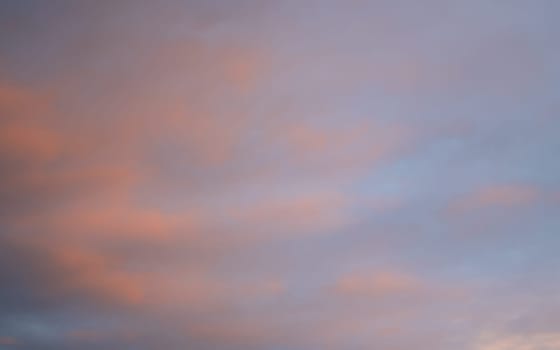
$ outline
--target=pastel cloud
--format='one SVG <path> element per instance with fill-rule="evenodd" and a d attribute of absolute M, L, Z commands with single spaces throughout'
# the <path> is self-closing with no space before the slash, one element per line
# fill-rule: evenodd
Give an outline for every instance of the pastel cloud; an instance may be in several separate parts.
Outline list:
<path fill-rule="evenodd" d="M 487 207 L 497 207 L 495 206 L 508 207 L 530 204 L 536 200 L 538 196 L 538 190 L 529 186 L 515 185 L 499 185 L 481 188 L 465 196 L 453 205 L 461 210 L 469 210 Z"/>
<path fill-rule="evenodd" d="M 550 350 L 557 349 L 560 345 L 560 335 L 556 333 L 539 333 L 535 334 L 524 335 L 506 334 L 488 334 L 482 336 L 477 345 L 474 346 L 473 350 L 535 350 L 539 349 L 546 350 Z"/>
<path fill-rule="evenodd" d="M 350 122 L 343 126 L 322 126 L 312 122 L 296 122 L 278 126 L 272 139 L 286 153 L 286 157 L 292 161 L 295 165 L 303 168 L 313 166 L 320 171 L 339 172 L 360 170 L 376 165 L 379 161 L 396 156 L 414 141 L 415 135 L 408 125 L 398 124 L 378 124 L 370 122 Z"/>
<path fill-rule="evenodd" d="M 9 345 L 14 345 L 18 344 L 18 342 L 16 338 L 7 336 L 4 336 L 0 337 L 0 345 L 11 346 Z"/>
<path fill-rule="evenodd" d="M 196 339 L 200 339 L 209 341 L 220 346 L 247 346 L 252 347 L 257 346 L 266 346 L 269 342 L 279 338 L 275 331 L 268 328 L 266 324 L 256 321 L 245 320 L 232 324 L 225 323 L 219 324 L 199 325 L 188 329 L 189 333 Z"/>
<path fill-rule="evenodd" d="M 114 261 L 107 257 L 81 247 L 60 243 L 42 242 L 35 240 L 2 238 L 3 254 L 2 261 L 5 266 L 19 266 L 17 272 L 2 271 L 1 275 L 4 287 L 2 294 L 3 298 L 1 308 L 8 314 L 35 307 L 48 309 L 64 301 L 70 305 L 75 302 L 82 302 L 89 305 L 104 304 L 128 305 L 138 303 L 142 298 L 142 291 L 137 278 L 132 275 L 114 268 Z"/>
<path fill-rule="evenodd" d="M 283 234 L 314 233 L 327 232 L 341 228 L 351 223 L 351 216 L 349 210 L 350 203 L 349 199 L 338 193 L 319 192 L 321 193 L 300 194 L 293 196 L 285 196 L 271 197 L 259 200 L 245 207 L 241 206 L 232 210 L 232 218 L 252 230 Z"/>
<path fill-rule="evenodd" d="M 0 4 L 0 18 L 10 29 L 0 34 L 0 259 L 0 346 L 29 350 L 112 349 L 323 349 L 538 350 L 558 347 L 556 297 L 560 291 L 556 245 L 559 169 L 556 161 L 558 121 L 552 116 L 556 104 L 558 51 L 550 40 L 558 30 L 555 6 L 542 0 L 530 4 L 474 1 L 443 5 L 437 1 L 388 3 L 331 1 L 164 1 L 157 4 L 144 0 L 85 4 L 8 1 Z M 456 232 L 488 232 L 468 241 Z"/>
<path fill-rule="evenodd" d="M 0 149 L 11 157 L 18 159 L 26 159 L 49 160 L 57 156 L 60 150 L 59 139 L 51 130 L 32 125 L 27 125 L 20 123 L 11 123 L 2 127 L 2 135 L 0 135 L 2 142 Z"/>
<path fill-rule="evenodd" d="M 49 112 L 50 106 L 49 96 L 45 94 L 25 88 L 19 84 L 11 82 L 6 79 L 2 79 L 0 82 L 0 111 L 2 111 L 3 119 L 10 119 L 15 120 L 25 118 L 31 118 L 37 115 L 43 115 Z"/>
<path fill-rule="evenodd" d="M 102 239 L 129 239 L 164 240 L 180 230 L 187 236 L 197 225 L 197 218 L 186 213 L 180 217 L 160 212 L 161 211 L 143 209 L 117 202 L 113 204 L 107 203 L 106 207 L 90 206 L 77 206 L 73 208 L 68 208 L 60 212 L 53 212 L 48 217 L 36 218 L 35 223 L 29 221 L 26 226 L 39 225 L 66 238 L 85 239 L 91 238 Z"/>
<path fill-rule="evenodd" d="M 420 282 L 413 277 L 405 274 L 386 271 L 382 271 L 377 273 L 363 275 L 355 274 L 344 276 L 337 281 L 336 288 L 337 292 L 351 296 L 382 297 L 418 292 L 422 287 Z"/>

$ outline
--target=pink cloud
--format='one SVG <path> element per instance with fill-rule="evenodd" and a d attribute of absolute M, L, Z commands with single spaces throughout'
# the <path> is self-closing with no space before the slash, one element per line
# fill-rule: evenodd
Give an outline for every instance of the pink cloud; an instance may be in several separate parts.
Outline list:
<path fill-rule="evenodd" d="M 522 334 L 524 335 L 504 332 L 485 332 L 478 337 L 473 345 L 473 350 L 523 350 L 558 349 L 560 346 L 560 333 L 556 332 L 544 333 Z"/>
<path fill-rule="evenodd" d="M 219 344 L 254 346 L 265 346 L 279 336 L 275 330 L 266 325 L 266 323 L 258 320 L 238 320 L 235 322 L 217 322 L 206 324 L 202 323 L 188 328 L 188 332 L 197 339 L 205 340 L 210 343 Z"/>
<path fill-rule="evenodd" d="M 126 271 L 120 263 L 120 259 L 105 254 L 91 247 L 82 246 L 44 235 L 37 237 L 4 237 L 2 243 L 11 251 L 5 252 L 7 261 L 16 264 L 23 264 L 19 268 L 19 274 L 6 283 L 15 283 L 14 288 L 21 288 L 21 292 L 27 299 L 35 296 L 40 300 L 56 303 L 61 300 L 72 300 L 84 302 L 88 305 L 136 305 L 142 301 L 144 294 L 142 283 L 142 275 Z"/>
<path fill-rule="evenodd" d="M 248 92 L 253 89 L 256 83 L 264 73 L 267 65 L 268 60 L 264 57 L 263 52 L 252 50 L 235 49 L 225 56 L 224 65 L 224 74 L 227 82 L 228 82 L 241 92 Z"/>
<path fill-rule="evenodd" d="M 300 194 L 292 196 L 275 196 L 256 201 L 251 205 L 234 208 L 231 213 L 233 219 L 252 229 L 263 232 L 287 234 L 323 232 L 343 227 L 351 222 L 349 207 L 351 203 L 348 198 L 339 193 L 333 192 L 319 192 L 307 194 Z"/>
<path fill-rule="evenodd" d="M 51 211 L 47 216 L 37 217 L 26 225 L 27 227 L 40 226 L 68 239 L 80 239 L 113 240 L 165 240 L 172 239 L 179 229 L 184 234 L 190 234 L 198 228 L 200 219 L 193 213 L 185 213 L 181 215 L 168 214 L 156 209 L 147 209 L 135 207 L 136 205 L 118 200 L 113 201 L 106 197 L 104 206 L 88 204 L 76 205 L 60 211 Z"/>
<path fill-rule="evenodd" d="M 375 300 L 377 299 L 382 300 L 394 298 L 405 297 L 410 298 L 411 301 L 415 300 L 420 305 L 425 302 L 436 299 L 457 300 L 464 300 L 469 297 L 470 289 L 464 285 L 453 285 L 442 282 L 429 280 L 413 274 L 397 270 L 359 270 L 344 274 L 337 280 L 331 289 L 338 295 L 350 297 L 360 297 Z"/>
<path fill-rule="evenodd" d="M 411 131 L 407 126 L 396 124 L 377 124 L 369 122 L 352 123 L 342 126 L 320 126 L 313 123 L 296 122 L 277 126 L 274 132 L 277 136 L 272 138 L 279 146 L 287 151 L 289 157 L 306 162 L 334 162 L 333 166 L 363 166 L 392 155 L 399 150 L 413 138 Z"/>
<path fill-rule="evenodd" d="M 23 160 L 46 161 L 51 160 L 57 156 L 61 150 L 61 144 L 59 136 L 53 131 L 41 126 L 23 122 L 13 122 L 2 126 L 0 129 L 0 152 L 3 152 L 2 158 L 12 158 L 18 160 Z"/>
<path fill-rule="evenodd" d="M 4 80 L 0 80 L 0 111 L 2 114 L 3 119 L 10 119 L 12 120 L 26 118 L 32 118 L 38 115 L 43 116 L 50 110 L 50 98 L 44 94 L 34 90 L 8 82 Z"/>
<path fill-rule="evenodd" d="M 13 337 L 7 336 L 0 336 L 0 345 L 4 345 L 8 346 L 12 345 L 16 345 L 19 343 L 17 339 Z"/>
<path fill-rule="evenodd" d="M 119 270 L 114 266 L 115 262 L 108 257 L 92 251 L 88 251 L 81 247 L 60 245 L 58 246 L 51 245 L 43 248 L 48 252 L 52 258 L 52 262 L 63 276 L 62 284 L 54 285 L 51 286 L 52 290 L 62 294 L 69 293 L 83 293 L 87 294 L 91 293 L 94 298 L 128 304 L 136 304 L 142 301 L 144 297 L 144 292 L 141 283 L 140 276 L 136 276 Z"/>
<path fill-rule="evenodd" d="M 492 207 L 512 207 L 528 205 L 537 200 L 539 193 L 538 189 L 529 186 L 510 184 L 497 185 L 491 186 L 478 189 L 459 198 L 451 204 L 450 209 L 453 212 L 460 212 Z"/>
<path fill-rule="evenodd" d="M 381 297 L 404 294 L 415 293 L 421 291 L 424 287 L 421 281 L 410 275 L 397 272 L 385 271 L 368 274 L 360 273 L 354 273 L 343 276 L 336 282 L 335 289 L 338 293 L 348 295 L 374 297 Z"/>

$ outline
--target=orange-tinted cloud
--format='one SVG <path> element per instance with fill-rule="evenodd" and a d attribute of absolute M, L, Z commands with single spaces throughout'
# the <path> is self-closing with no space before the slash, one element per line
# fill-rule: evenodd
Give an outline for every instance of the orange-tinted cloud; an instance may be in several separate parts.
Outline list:
<path fill-rule="evenodd" d="M 291 339 L 285 339 L 286 334 L 280 329 L 271 323 L 272 319 L 267 317 L 242 317 L 234 320 L 226 318 L 212 322 L 199 322 L 188 327 L 187 332 L 192 335 L 195 339 L 201 340 L 210 344 L 215 344 L 221 346 L 228 345 L 226 346 L 263 347 L 272 342 L 289 343 Z"/>
<path fill-rule="evenodd" d="M 252 50 L 239 50 L 239 49 L 226 56 L 224 67 L 226 80 L 236 88 L 242 92 L 247 92 L 254 88 L 255 85 L 261 76 L 263 74 L 267 64 L 267 60 L 263 57 L 263 53 Z"/>
<path fill-rule="evenodd" d="M 18 160 L 23 160 L 44 161 L 51 160 L 58 155 L 61 149 L 60 138 L 51 130 L 47 128 L 23 122 L 13 122 L 1 126 L 0 131 L 0 152 L 3 153 L 2 158 L 12 158 Z"/>
<path fill-rule="evenodd" d="M 15 264 L 20 266 L 17 275 L 9 274 L 2 270 L 2 277 L 7 288 L 19 290 L 25 304 L 19 307 L 26 307 L 26 303 L 33 304 L 39 300 L 43 303 L 57 303 L 61 300 L 73 300 L 90 304 L 134 305 L 142 301 L 144 294 L 141 275 L 126 272 L 115 258 L 94 249 L 83 247 L 46 236 L 31 238 L 2 238 L 3 247 L 10 250 L 5 251 L 2 260 L 4 264 Z M 22 267 L 18 264 L 27 264 Z"/>
<path fill-rule="evenodd" d="M 473 346 L 473 350 L 552 350 L 560 348 L 560 333 L 545 333 L 523 334 L 493 333 L 487 332 L 489 333 L 482 334 Z"/>
<path fill-rule="evenodd" d="M 17 339 L 13 337 L 5 336 L 0 336 L 0 345 L 4 345 L 6 346 L 13 345 L 17 345 L 18 343 Z"/>
<path fill-rule="evenodd" d="M 332 290 L 338 295 L 346 297 L 356 297 L 380 301 L 403 297 L 418 302 L 419 307 L 425 302 L 436 299 L 445 300 L 467 300 L 470 291 L 465 285 L 454 285 L 430 280 L 408 273 L 396 270 L 358 270 L 342 275 L 333 286 Z"/>
<path fill-rule="evenodd" d="M 461 244 L 437 215 L 443 201 L 481 178 L 495 182 L 505 170 L 556 191 L 546 152 L 555 149 L 556 140 L 518 137 L 523 113 L 539 115 L 553 99 L 547 86 L 537 57 L 546 41 L 531 36 L 530 58 L 499 43 L 514 28 L 549 39 L 550 22 L 527 29 L 542 20 L 538 3 L 522 7 L 482 6 L 483 0 L 442 7 L 434 1 L 393 6 L 387 2 L 311 2 L 209 1 L 157 2 L 124 0 L 117 3 L 51 4 L 11 1 L 0 2 L 0 20 L 8 19 L 10 31 L 0 33 L 0 48 L 9 53 L 0 68 L 23 83 L 0 82 L 0 323 L 22 349 L 230 349 L 445 349 L 467 348 L 468 337 L 512 310 L 511 314 L 533 311 L 536 301 L 546 310 L 556 294 L 554 249 L 546 249 L 557 227 L 549 202 L 537 205 L 528 220 L 500 216 L 517 239 L 483 236 L 474 244 Z M 527 185 L 494 185 L 459 196 L 450 206 L 490 234 L 496 231 L 483 214 L 503 214 L 502 208 L 525 209 L 545 194 Z M 483 344 L 492 350 L 497 346 L 528 347 L 506 331 Z M 485 285 L 485 295 L 500 295 L 471 302 L 462 284 Z M 504 93 L 532 92 L 524 99 L 496 99 Z M 542 321 L 523 320 L 522 329 L 556 320 L 549 315 Z M 461 175 L 445 166 L 451 159 L 462 161 Z M 529 279 L 532 291 L 510 285 Z M 525 86 L 509 92 L 503 81 Z M 535 124 L 535 135 L 552 133 Z M 514 155 L 522 138 L 529 146 Z M 535 338 L 540 347 L 558 345 Z M 420 139 L 431 147 L 414 149 Z M 0 337 L 0 345 L 15 341 Z M 461 229 L 471 229 L 466 219 Z"/>
<path fill-rule="evenodd" d="M 113 340 L 113 341 L 117 340 L 127 342 L 132 342 L 138 339 L 138 333 L 130 330 L 126 330 L 127 326 L 123 324 L 122 328 L 107 330 L 102 330 L 84 329 L 80 328 L 70 331 L 65 334 L 65 338 L 74 344 L 100 343 Z"/>
<path fill-rule="evenodd" d="M 6 81 L 0 80 L 0 111 L 3 120 L 12 120 L 26 118 L 32 118 L 38 116 L 44 116 L 50 109 L 50 99 L 45 95 L 33 90 Z"/>
<path fill-rule="evenodd" d="M 539 197 L 539 191 L 535 188 L 529 186 L 517 185 L 498 185 L 481 188 L 463 196 L 458 199 L 451 204 L 450 210 L 454 212 L 459 212 L 468 211 L 492 207 L 511 207 L 527 205 L 532 203 Z"/>
<path fill-rule="evenodd" d="M 205 114 L 191 115 L 190 111 L 178 112 L 168 118 L 168 122 L 162 134 L 162 141 L 172 146 L 178 153 L 202 166 L 222 165 L 234 157 L 238 145 L 244 135 L 247 126 L 243 117 L 237 116 L 232 116 L 225 118 L 210 114 Z M 161 122 L 166 122 L 165 118 Z"/>
<path fill-rule="evenodd" d="M 336 282 L 335 290 L 339 293 L 350 296 L 383 297 L 395 295 L 400 295 L 404 294 L 415 293 L 425 288 L 420 281 L 412 276 L 402 273 L 387 271 L 383 271 L 369 274 L 361 274 L 355 273 L 343 276 Z"/>
<path fill-rule="evenodd" d="M 59 271 L 62 275 L 63 279 L 60 284 L 52 286 L 54 292 L 58 292 L 63 295 L 66 293 L 83 293 L 87 294 L 91 293 L 92 297 L 127 304 L 135 304 L 143 300 L 144 294 L 140 277 L 119 270 L 120 267 L 110 258 L 101 254 L 87 251 L 83 248 L 61 245 L 43 247 L 49 254 L 52 259 L 52 263 Z"/>
<path fill-rule="evenodd" d="M 0 160 L 5 161 L 31 163 L 42 162 L 54 159 L 61 152 L 63 145 L 63 140 L 61 135 L 49 125 L 49 118 L 52 113 L 50 105 L 53 102 L 30 88 L 0 82 Z"/>
<path fill-rule="evenodd" d="M 198 226 L 198 219 L 193 213 L 185 213 L 179 216 L 164 213 L 158 210 L 137 208 L 132 204 L 120 203 L 123 201 L 111 201 L 105 197 L 105 206 L 93 205 L 78 205 L 59 211 L 51 211 L 47 217 L 38 217 L 22 226 L 41 226 L 48 229 L 56 235 L 71 238 L 80 238 L 100 240 L 125 240 L 129 239 L 144 240 L 163 240 L 170 239 L 179 229 L 183 235 L 191 234 Z"/>
<path fill-rule="evenodd" d="M 355 122 L 342 126 L 320 126 L 315 123 L 307 122 L 296 122 L 276 126 L 272 140 L 276 141 L 279 146 L 287 151 L 287 158 L 314 164 L 318 162 L 320 169 L 327 165 L 322 163 L 330 163 L 332 167 L 353 168 L 367 166 L 377 161 L 388 157 L 401 150 L 403 146 L 409 143 L 413 137 L 410 129 L 404 125 L 394 124 L 378 124 L 367 122 Z M 294 164 L 301 166 L 298 162 Z"/>
<path fill-rule="evenodd" d="M 147 275 L 145 288 L 147 297 L 146 299 L 147 305 L 187 311 L 193 313 L 210 314 L 219 310 L 234 310 L 239 303 L 258 300 L 274 300 L 285 294 L 287 287 L 282 279 L 265 278 L 249 281 L 244 281 L 228 278 L 213 269 L 214 266 L 201 264 L 177 264 L 169 266 L 165 269 Z"/>
<path fill-rule="evenodd" d="M 244 226 L 262 233 L 278 233 L 282 235 L 290 235 L 296 233 L 309 233 L 324 232 L 343 227 L 351 222 L 349 207 L 351 203 L 349 199 L 339 193 L 320 192 L 293 196 L 274 196 L 257 201 L 250 205 L 232 209 L 232 219 L 243 224 Z"/>

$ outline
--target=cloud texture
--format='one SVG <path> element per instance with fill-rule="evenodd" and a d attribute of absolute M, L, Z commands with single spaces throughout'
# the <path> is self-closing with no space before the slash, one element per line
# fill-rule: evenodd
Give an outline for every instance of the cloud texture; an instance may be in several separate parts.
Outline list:
<path fill-rule="evenodd" d="M 10 0 L 0 3 L 0 217 L 0 349 L 272 350 L 357 349 L 424 350 L 553 350 L 560 345 L 560 259 L 558 243 L 560 193 L 559 140 L 560 49 L 554 40 L 560 32 L 555 14 L 560 7 L 549 1 L 324 1 L 197 1 L 74 1 Z"/>

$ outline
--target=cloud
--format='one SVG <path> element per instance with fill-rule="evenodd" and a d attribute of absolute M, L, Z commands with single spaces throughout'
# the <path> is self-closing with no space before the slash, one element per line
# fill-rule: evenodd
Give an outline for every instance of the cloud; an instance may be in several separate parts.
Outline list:
<path fill-rule="evenodd" d="M 332 192 L 316 192 L 318 193 L 299 194 L 292 196 L 283 195 L 267 197 L 246 205 L 230 209 L 232 219 L 241 224 L 244 228 L 252 231 L 259 235 L 273 234 L 273 236 L 281 236 L 288 237 L 302 233 L 321 233 L 334 231 L 350 224 L 352 219 L 350 209 L 351 201 L 340 193 Z"/>
<path fill-rule="evenodd" d="M 0 17 L 7 19 L 9 30 L 1 34 L 0 106 L 0 345 L 24 350 L 173 349 L 424 349 L 523 350 L 556 347 L 556 310 L 550 306 L 557 294 L 555 245 L 557 190 L 555 121 L 547 114 L 556 102 L 554 75 L 556 52 L 548 48 L 556 19 L 538 2 L 521 6 L 475 0 L 443 8 L 437 1 L 409 4 L 286 1 L 265 4 L 257 0 L 158 2 L 125 0 L 109 4 L 41 4 L 24 1 L 0 2 Z M 460 240 L 455 231 L 488 232 L 472 240 Z M 508 331 L 488 333 L 502 326 Z"/>
<path fill-rule="evenodd" d="M 232 52 L 227 54 L 224 67 L 224 76 L 229 83 L 241 92 L 248 92 L 254 88 L 256 84 L 262 77 L 265 72 L 267 61 L 262 52 L 258 52 L 254 50 L 241 50 L 237 49 Z"/>
<path fill-rule="evenodd" d="M 17 339 L 13 337 L 5 336 L 1 336 L 0 339 L 0 345 L 10 346 L 11 345 L 17 345 L 18 343 Z"/>
<path fill-rule="evenodd" d="M 221 323 L 201 324 L 193 326 L 188 329 L 189 334 L 195 338 L 219 346 L 232 346 L 257 347 L 266 346 L 272 342 L 278 341 L 280 336 L 274 329 L 270 329 L 266 323 L 258 320 L 238 320 L 237 322 L 227 323 Z"/>
<path fill-rule="evenodd" d="M 0 109 L 2 116 L 0 120 L 0 163 L 5 167 L 17 167 L 34 165 L 38 163 L 42 164 L 59 156 L 63 146 L 62 136 L 48 124 L 52 111 L 51 104 L 52 100 L 42 95 L 33 89 L 13 84 L 7 84 L 0 79 Z"/>
<path fill-rule="evenodd" d="M 50 99 L 48 95 L 31 90 L 19 84 L 2 79 L 0 79 L 0 112 L 1 110 L 3 120 L 14 121 L 20 119 L 28 119 L 38 115 L 44 115 L 48 113 L 51 107 L 50 104 Z"/>
<path fill-rule="evenodd" d="M 535 202 L 539 196 L 539 190 L 530 186 L 511 184 L 500 184 L 481 188 L 465 195 L 454 201 L 451 205 L 450 209 L 455 212 L 465 212 L 495 207 L 516 207 L 529 205 Z"/>
<path fill-rule="evenodd" d="M 395 123 L 377 124 L 373 122 L 350 122 L 343 125 L 329 125 L 325 123 L 299 121 L 295 122 L 276 125 L 271 134 L 273 146 L 278 147 L 283 154 L 287 163 L 297 168 L 310 169 L 314 174 L 326 172 L 332 173 L 355 170 L 363 170 L 375 165 L 380 161 L 395 157 L 414 141 L 415 135 L 407 125 Z"/>
<path fill-rule="evenodd" d="M 508 334 L 495 334 L 489 333 L 481 336 L 476 345 L 473 346 L 472 350 L 554 350 L 560 348 L 560 334 L 556 333 L 540 333 L 524 335 Z"/>
<path fill-rule="evenodd" d="M 85 248 L 53 240 L 47 236 L 31 238 L 16 238 L 3 235 L 2 239 L 0 279 L 3 286 L 1 293 L 1 308 L 5 314 L 39 312 L 61 307 L 69 307 L 75 303 L 89 305 L 131 305 L 140 301 L 144 295 L 137 276 L 120 270 L 113 259 Z"/>
<path fill-rule="evenodd" d="M 25 125 L 25 123 L 13 122 L 2 126 L 0 133 L 0 151 L 4 154 L 3 159 L 10 158 L 16 160 L 46 161 L 51 160 L 58 156 L 61 148 L 60 139 L 53 131 L 46 128 L 35 125 Z"/>
<path fill-rule="evenodd" d="M 112 202 L 105 198 L 105 202 L 103 206 L 93 204 L 87 205 L 76 205 L 56 211 L 51 211 L 47 215 L 37 216 L 21 224 L 21 227 L 47 230 L 56 236 L 61 236 L 67 239 L 86 240 L 90 239 L 101 240 L 150 240 L 154 241 L 172 239 L 174 234 L 180 232 L 184 235 L 189 235 L 197 228 L 198 220 L 193 213 L 186 213 L 180 216 L 165 213 L 160 210 L 137 208 L 132 204 L 116 200 Z"/>
<path fill-rule="evenodd" d="M 378 306 L 383 309 L 386 316 L 393 314 L 413 314 L 421 310 L 425 307 L 429 307 L 434 300 L 445 301 L 467 301 L 473 291 L 465 283 L 454 283 L 443 280 L 433 280 L 414 274 L 392 269 L 363 269 L 348 272 L 341 275 L 331 287 L 331 291 L 336 296 L 356 301 L 360 305 Z M 404 307 L 398 303 L 404 303 L 408 308 Z"/>
<path fill-rule="evenodd" d="M 335 288 L 337 292 L 343 294 L 351 296 L 382 297 L 412 293 L 416 293 L 420 291 L 424 288 L 420 282 L 411 276 L 396 272 L 383 271 L 371 274 L 351 274 L 343 276 L 337 281 Z"/>

